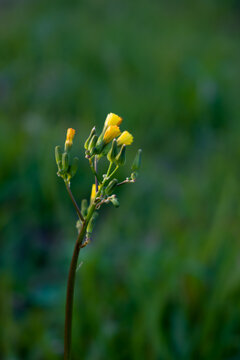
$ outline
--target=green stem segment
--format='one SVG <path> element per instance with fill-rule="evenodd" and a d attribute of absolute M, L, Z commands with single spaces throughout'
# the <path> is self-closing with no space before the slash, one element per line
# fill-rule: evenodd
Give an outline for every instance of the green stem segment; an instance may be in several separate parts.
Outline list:
<path fill-rule="evenodd" d="M 95 210 L 96 206 L 95 204 L 92 204 L 89 209 L 88 214 L 85 220 L 83 221 L 81 229 L 79 233 L 76 241 L 72 258 L 69 271 L 67 289 L 66 299 L 65 318 L 65 323 L 64 346 L 64 360 L 70 360 L 71 345 L 72 323 L 73 305 L 74 291 L 75 277 L 77 264 L 82 242 L 83 242 L 87 227 L 90 220 Z"/>

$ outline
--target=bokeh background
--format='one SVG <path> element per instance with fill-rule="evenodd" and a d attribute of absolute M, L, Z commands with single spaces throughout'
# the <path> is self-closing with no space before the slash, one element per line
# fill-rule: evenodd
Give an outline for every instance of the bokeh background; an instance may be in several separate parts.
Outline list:
<path fill-rule="evenodd" d="M 120 208 L 105 207 L 98 218 L 93 241 L 81 254 L 82 267 L 77 271 L 73 332 L 73 359 L 99 360 L 104 359 L 165 360 L 184 359 L 240 359 L 240 106 L 239 95 L 240 73 L 240 2 L 236 0 L 168 1 L 146 0 L 119 1 L 95 0 L 70 1 L 58 0 L 0 0 L 0 208 L 0 358 L 4 360 L 61 360 L 63 352 L 63 329 L 66 279 L 76 234 L 75 224 L 76 216 L 61 179 L 57 178 L 54 151 L 55 145 L 64 143 L 66 129 L 73 126 L 77 131 L 73 153 L 80 155 L 80 169 L 71 186 L 78 200 L 89 195 L 92 177 L 83 152 L 83 143 L 93 125 L 101 126 L 108 112 L 115 112 L 124 118 L 123 126 L 134 134 L 135 141 L 128 154 L 129 167 L 138 147 L 143 148 L 143 164 L 140 178 L 136 184 L 119 188 Z M 121 177 L 129 176 L 126 168 L 121 171 Z"/>

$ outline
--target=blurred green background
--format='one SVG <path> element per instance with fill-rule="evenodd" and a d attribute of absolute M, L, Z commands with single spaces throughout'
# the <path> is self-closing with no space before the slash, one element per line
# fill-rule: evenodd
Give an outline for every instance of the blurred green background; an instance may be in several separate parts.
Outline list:
<path fill-rule="evenodd" d="M 135 141 L 128 154 L 129 165 L 138 147 L 143 148 L 143 164 L 140 178 L 136 184 L 119 188 L 120 208 L 104 207 L 98 219 L 93 242 L 80 253 L 83 264 L 77 273 L 73 331 L 73 360 L 128 359 L 170 360 L 175 359 L 240 359 L 240 142 L 240 106 L 239 95 L 240 73 L 240 2 L 236 0 L 169 1 L 145 0 L 120 1 L 94 0 L 73 1 L 53 0 L 0 0 L 0 228 L 1 236 L 0 271 L 0 358 L 4 360 L 61 360 L 63 352 L 63 328 L 66 278 L 76 235 L 75 222 L 76 216 L 61 179 L 57 178 L 54 151 L 55 145 L 64 143 L 66 129 L 71 126 L 77 130 L 73 152 L 81 156 L 80 170 L 72 182 L 72 189 L 78 200 L 89 195 L 92 177 L 83 152 L 83 143 L 93 125 L 101 127 L 108 112 L 114 112 L 125 118 L 122 126 L 134 134 Z M 121 177 L 128 176 L 128 169 L 122 169 Z"/>

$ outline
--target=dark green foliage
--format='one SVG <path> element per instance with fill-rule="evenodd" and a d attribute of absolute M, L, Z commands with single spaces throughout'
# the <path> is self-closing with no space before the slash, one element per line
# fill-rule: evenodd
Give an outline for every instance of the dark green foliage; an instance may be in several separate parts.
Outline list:
<path fill-rule="evenodd" d="M 72 181 L 72 189 L 78 201 L 90 195 L 90 170 L 83 149 L 84 142 L 95 122 L 100 129 L 109 111 L 124 117 L 122 126 L 134 134 L 133 154 L 141 147 L 144 153 L 140 174 L 135 185 L 127 184 L 119 187 L 120 208 L 108 207 L 98 217 L 91 244 L 81 252 L 82 266 L 77 270 L 73 333 L 73 359 L 106 360 L 240 359 L 240 269 L 239 265 L 240 243 L 240 117 L 239 94 L 240 65 L 239 36 L 239 7 L 237 1 L 123 1 L 115 2 L 103 0 L 77 1 L 9 1 L 0 3 L 0 169 L 0 320 L 0 358 L 4 360 L 48 360 L 61 359 L 62 354 L 65 290 L 68 268 L 77 232 L 75 226 L 76 216 L 61 179 L 56 177 L 57 168 L 54 157 L 55 144 L 64 143 L 67 127 L 76 128 L 72 153 L 80 158 L 79 169 Z M 129 156 L 127 163 L 130 169 L 134 159 Z M 130 173 L 121 168 L 123 178 Z"/>

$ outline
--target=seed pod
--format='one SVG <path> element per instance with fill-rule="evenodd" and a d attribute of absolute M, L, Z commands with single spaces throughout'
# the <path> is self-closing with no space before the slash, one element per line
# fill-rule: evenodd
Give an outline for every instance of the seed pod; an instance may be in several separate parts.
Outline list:
<path fill-rule="evenodd" d="M 122 166 L 125 164 L 126 158 L 126 145 L 122 145 L 121 149 L 119 153 L 116 158 L 116 161 L 117 165 Z"/>
<path fill-rule="evenodd" d="M 65 151 L 62 156 L 62 170 L 65 172 L 67 172 L 69 165 L 68 155 Z"/>
<path fill-rule="evenodd" d="M 110 151 L 108 153 L 107 157 L 110 163 L 111 162 L 115 162 L 117 154 L 117 142 L 115 138 L 112 143 L 112 145 Z"/>
<path fill-rule="evenodd" d="M 89 145 L 92 138 L 96 133 L 96 129 L 94 126 L 93 129 L 91 131 L 89 136 L 84 145 L 84 148 L 87 150 L 89 150 Z"/>
<path fill-rule="evenodd" d="M 107 186 L 105 192 L 106 195 L 111 195 L 118 182 L 118 181 L 117 179 L 113 179 Z"/>
<path fill-rule="evenodd" d="M 73 160 L 73 162 L 71 166 L 70 165 L 70 170 L 69 172 L 71 177 L 75 176 L 76 173 L 78 168 L 79 160 L 76 156 Z"/>
<path fill-rule="evenodd" d="M 133 172 L 138 171 L 140 167 L 141 163 L 141 157 L 142 151 L 143 150 L 139 149 L 133 162 L 132 167 L 133 168 L 131 168 Z"/>
<path fill-rule="evenodd" d="M 62 154 L 60 148 L 60 146 L 56 146 L 55 149 L 55 157 L 57 165 L 59 166 L 59 164 L 62 160 Z"/>

